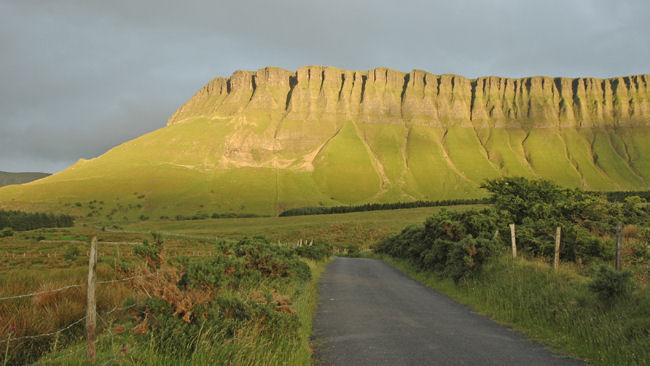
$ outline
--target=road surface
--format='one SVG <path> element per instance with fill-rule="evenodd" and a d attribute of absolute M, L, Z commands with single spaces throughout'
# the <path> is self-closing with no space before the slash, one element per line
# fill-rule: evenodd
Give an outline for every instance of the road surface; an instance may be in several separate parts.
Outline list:
<path fill-rule="evenodd" d="M 402 272 L 378 260 L 358 258 L 337 258 L 328 265 L 319 282 L 320 299 L 314 321 L 315 337 L 315 350 L 314 357 L 318 365 L 577 365 L 582 365 L 582 362 L 549 352 L 540 345 L 529 341 L 520 333 L 497 324 L 486 317 L 476 314 L 468 307 L 457 303 L 446 296 L 413 280 Z"/>

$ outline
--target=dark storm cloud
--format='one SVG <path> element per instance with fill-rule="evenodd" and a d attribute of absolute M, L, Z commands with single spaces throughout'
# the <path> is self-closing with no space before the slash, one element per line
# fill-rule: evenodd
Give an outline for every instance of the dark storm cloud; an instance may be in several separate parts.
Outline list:
<path fill-rule="evenodd" d="M 213 76 L 227 76 L 237 69 L 257 69 L 271 64 L 293 70 L 303 65 L 318 64 L 361 70 L 385 65 L 405 72 L 417 68 L 436 73 L 455 73 L 470 77 L 489 75 L 516 77 L 533 75 L 606 77 L 650 72 L 650 24 L 646 19 L 650 9 L 648 1 L 595 1 L 581 0 L 545 1 L 502 0 L 498 1 L 322 1 L 288 0 L 222 1 L 50 1 L 11 0 L 0 2 L 0 170 L 18 171 L 35 170 L 54 172 L 65 168 L 80 158 L 91 158 L 124 141 L 163 126 L 170 115 Z"/>

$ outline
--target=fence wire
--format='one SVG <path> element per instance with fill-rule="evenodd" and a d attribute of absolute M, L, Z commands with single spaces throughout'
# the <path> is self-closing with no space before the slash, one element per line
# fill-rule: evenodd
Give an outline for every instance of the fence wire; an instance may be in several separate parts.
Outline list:
<path fill-rule="evenodd" d="M 10 337 L 6 339 L 0 340 L 0 344 L 8 343 L 25 340 L 57 335 L 72 328 L 85 320 L 88 316 L 83 317 L 64 327 L 51 332 L 35 335 L 31 335 L 12 338 Z M 19 295 L 0 297 L 0 302 L 30 297 L 58 292 L 73 288 L 82 287 L 86 287 L 86 284 L 75 284 L 65 286 L 55 289 L 38 291 Z M 96 281 L 96 284 L 109 284 L 129 281 L 134 279 L 151 277 L 156 276 L 158 272 L 150 274 L 133 276 L 120 279 Z M 103 316 L 107 316 L 117 311 L 126 310 L 137 305 L 133 304 L 122 307 L 116 307 L 105 313 Z M 111 242 L 107 242 L 103 244 L 114 245 L 126 244 L 129 245 L 135 245 L 140 243 Z M 65 354 L 53 359 L 44 362 L 50 362 L 78 352 L 76 349 L 75 351 Z M 119 357 L 114 353 L 115 358 L 107 360 L 104 365 L 119 359 Z M 113 332 L 108 328 L 108 337 L 114 337 Z M 33 365 L 42 363 L 44 361 L 38 361 Z M 103 318 L 97 314 L 100 319 L 106 323 Z"/>
<path fill-rule="evenodd" d="M 41 334 L 37 335 L 25 336 L 13 338 L 9 338 L 2 340 L 0 340 L 0 344 L 8 342 L 12 342 L 21 340 L 38 338 L 55 335 L 58 333 L 62 332 L 71 328 L 75 325 L 81 322 L 86 319 L 86 316 L 83 317 L 65 327 L 55 331 L 48 333 Z"/>
<path fill-rule="evenodd" d="M 46 290 L 25 294 L 6 297 L 0 297 L 0 301 L 3 301 L 16 299 L 35 296 L 52 293 L 59 292 L 67 289 L 79 287 L 84 287 L 87 285 L 78 284 L 70 285 L 55 289 L 50 290 Z M 129 281 L 134 279 L 150 277 L 157 275 L 157 272 L 152 274 L 127 277 L 122 279 L 109 280 L 101 281 L 97 281 L 96 284 L 106 284 Z"/>
<path fill-rule="evenodd" d="M 49 290 L 45 290 L 31 293 L 20 295 L 6 297 L 2 297 L 1 296 L 0 301 L 4 301 L 9 300 L 22 298 L 35 296 L 45 294 L 57 292 L 72 288 L 81 287 L 84 285 L 76 284 L 74 285 L 70 285 L 62 287 L 57 289 Z"/>

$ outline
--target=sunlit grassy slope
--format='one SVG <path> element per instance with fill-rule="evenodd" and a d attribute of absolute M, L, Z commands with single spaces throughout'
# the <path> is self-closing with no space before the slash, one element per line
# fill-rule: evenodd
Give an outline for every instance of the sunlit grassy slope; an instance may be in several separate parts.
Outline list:
<path fill-rule="evenodd" d="M 342 121 L 318 129 L 318 121 L 312 121 L 315 136 L 313 140 L 298 139 L 297 145 L 285 145 L 276 153 L 277 146 L 257 146 L 250 135 L 268 135 L 279 123 L 276 117 L 261 114 L 219 119 L 199 118 L 162 128 L 123 144 L 92 160 L 79 162 L 61 173 L 27 184 L 0 188 L 0 208 L 60 210 L 74 214 L 116 221 L 227 212 L 273 215 L 291 207 L 416 200 L 431 200 L 478 197 L 484 193 L 478 187 L 484 179 L 507 175 L 548 178 L 564 186 L 600 190 L 638 190 L 650 188 L 650 127 L 592 128 L 505 128 L 477 129 L 457 125 L 449 127 L 384 123 L 363 123 L 352 120 Z"/>

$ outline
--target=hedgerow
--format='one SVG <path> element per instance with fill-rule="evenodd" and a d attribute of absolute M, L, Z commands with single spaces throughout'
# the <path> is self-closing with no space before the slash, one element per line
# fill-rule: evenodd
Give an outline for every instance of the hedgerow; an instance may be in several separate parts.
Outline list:
<path fill-rule="evenodd" d="M 515 223 L 518 250 L 529 256 L 549 259 L 554 255 L 556 227 L 561 227 L 560 256 L 562 260 L 584 263 L 595 261 L 606 261 L 613 258 L 615 244 L 613 239 L 618 222 L 647 227 L 650 221 L 649 209 L 644 199 L 637 196 L 629 196 L 621 203 L 608 202 L 604 195 L 589 192 L 579 189 L 564 189 L 549 181 L 506 177 L 486 181 L 482 186 L 490 193 L 489 201 L 494 202 L 494 207 L 481 210 L 451 211 L 443 209 L 427 219 L 423 225 L 409 226 L 397 235 L 393 235 L 375 245 L 377 252 L 408 260 L 420 268 L 433 270 L 442 276 L 452 278 L 457 281 L 464 277 L 480 271 L 482 264 L 492 255 L 506 250 L 510 245 L 510 233 L 509 224 Z"/>

